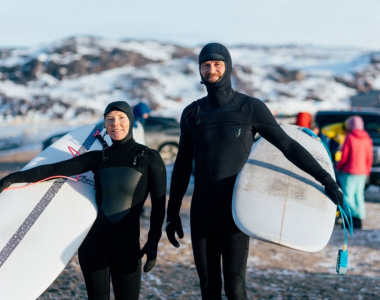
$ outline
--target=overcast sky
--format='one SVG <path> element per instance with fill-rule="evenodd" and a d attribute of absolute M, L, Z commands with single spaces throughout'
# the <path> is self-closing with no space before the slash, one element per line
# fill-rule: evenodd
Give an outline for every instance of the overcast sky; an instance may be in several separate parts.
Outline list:
<path fill-rule="evenodd" d="M 281 44 L 309 44 L 344 47 L 349 46 L 380 50 L 380 0 L 219 0 L 186 0 L 66 0 L 62 1 L 50 0 L 39 0 L 33 1 L 21 0 L 1 1 L 0 18 L 0 46 L 35 46 L 75 35 L 93 35 L 109 38 L 151 39 L 188 45 L 198 45 L 214 41 L 229 45 L 240 44 L 276 45 Z"/>

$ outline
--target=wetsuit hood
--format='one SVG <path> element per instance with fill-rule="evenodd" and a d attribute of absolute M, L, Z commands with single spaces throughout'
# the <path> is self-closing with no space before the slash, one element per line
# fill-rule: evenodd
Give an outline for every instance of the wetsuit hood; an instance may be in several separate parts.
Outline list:
<path fill-rule="evenodd" d="M 108 104 L 104 112 L 104 121 L 106 117 L 106 116 L 109 112 L 117 110 L 118 111 L 124 112 L 127 116 L 130 122 L 129 130 L 128 133 L 124 139 L 120 140 L 114 140 L 111 138 L 112 142 L 116 145 L 123 144 L 131 139 L 133 140 L 133 134 L 134 118 L 133 111 L 129 104 L 127 102 L 123 101 L 115 101 L 117 102 L 112 102 Z"/>
<path fill-rule="evenodd" d="M 231 86 L 232 60 L 230 54 L 228 50 L 224 45 L 217 43 L 211 43 L 204 46 L 199 55 L 199 72 L 201 67 L 201 63 L 210 60 L 217 60 L 224 61 L 226 69 L 224 74 L 218 81 L 213 83 L 208 81 L 201 74 L 201 82 L 206 86 L 208 94 L 207 100 L 211 105 L 216 106 L 224 105 L 225 104 L 232 100 L 235 95 L 235 91 L 234 91 Z"/>

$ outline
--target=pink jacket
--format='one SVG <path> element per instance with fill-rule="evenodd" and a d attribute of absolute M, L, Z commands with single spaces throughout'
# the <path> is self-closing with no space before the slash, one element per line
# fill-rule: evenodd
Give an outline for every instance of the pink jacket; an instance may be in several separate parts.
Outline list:
<path fill-rule="evenodd" d="M 370 173 L 373 160 L 373 144 L 371 139 L 368 134 L 365 130 L 354 130 L 347 135 L 344 143 L 342 149 L 342 158 L 336 166 L 337 169 L 345 173 L 356 175 L 369 175 Z"/>

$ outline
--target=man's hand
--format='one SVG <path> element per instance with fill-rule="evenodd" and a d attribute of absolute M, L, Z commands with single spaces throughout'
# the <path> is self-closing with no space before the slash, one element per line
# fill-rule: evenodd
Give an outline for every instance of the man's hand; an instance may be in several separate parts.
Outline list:
<path fill-rule="evenodd" d="M 174 216 L 176 217 L 169 219 L 171 220 L 166 223 L 165 231 L 166 229 L 167 236 L 170 242 L 174 247 L 178 248 L 180 245 L 178 241 L 177 241 L 175 237 L 175 233 L 177 233 L 178 236 L 181 240 L 184 236 L 184 235 L 180 217 L 179 215 Z"/>
<path fill-rule="evenodd" d="M 148 272 L 155 266 L 157 254 L 157 243 L 152 243 L 148 241 L 144 246 L 140 252 L 140 260 L 145 254 L 147 255 L 147 259 L 143 269 L 145 271 L 143 272 Z"/>
<path fill-rule="evenodd" d="M 9 175 L 5 177 L 0 180 L 0 193 L 5 189 L 11 185 L 12 183 L 12 182 Z"/>
<path fill-rule="evenodd" d="M 343 207 L 343 193 L 341 189 L 339 188 L 338 184 L 334 181 L 332 182 L 330 182 L 325 185 L 325 191 L 328 196 L 334 203 L 334 204 L 339 205 Z"/>

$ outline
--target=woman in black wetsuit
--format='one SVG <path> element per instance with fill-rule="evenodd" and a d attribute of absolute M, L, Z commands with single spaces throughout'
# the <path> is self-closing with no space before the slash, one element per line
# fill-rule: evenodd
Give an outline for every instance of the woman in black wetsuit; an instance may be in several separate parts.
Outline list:
<path fill-rule="evenodd" d="M 207 88 L 207 96 L 192 103 L 184 109 L 181 119 L 181 133 L 179 149 L 172 176 L 166 230 L 168 238 L 175 247 L 180 247 L 175 237 L 175 232 L 182 239 L 183 232 L 179 214 L 182 200 L 187 188 L 192 170 L 192 163 L 195 162 L 195 176 L 194 189 L 191 207 L 191 235 L 194 258 L 200 280 L 202 300 L 221 300 L 222 280 L 221 257 L 223 265 L 224 287 L 228 300 L 240 300 L 247 299 L 245 287 L 245 274 L 249 243 L 249 237 L 240 231 L 235 225 L 232 214 L 232 195 L 237 174 L 241 170 L 248 158 L 256 132 L 282 151 L 287 158 L 298 167 L 318 180 L 325 188 L 326 192 L 335 204 L 341 204 L 343 196 L 337 184 L 332 178 L 304 148 L 288 136 L 277 123 L 269 110 L 262 101 L 234 91 L 231 86 L 232 60 L 226 47 L 217 43 L 212 43 L 205 46 L 199 54 L 199 64 L 201 81 Z"/>
<path fill-rule="evenodd" d="M 131 107 L 124 101 L 109 103 L 104 113 L 106 129 L 112 140 L 113 144 L 108 148 L 101 151 L 91 151 L 66 161 L 38 167 L 20 172 L 12 173 L 0 180 L 0 192 L 12 183 L 33 182 L 55 175 L 69 176 L 92 171 L 94 175 L 98 216 L 93 226 L 79 249 L 79 260 L 85 280 L 89 300 L 109 300 L 110 280 L 111 275 L 114 292 L 116 300 L 133 300 L 139 298 L 141 279 L 141 259 L 143 255 L 147 254 L 147 262 L 144 267 L 144 272 L 149 272 L 155 264 L 157 253 L 157 246 L 161 236 L 161 230 L 165 214 L 166 180 L 166 170 L 163 162 L 157 151 L 148 148 L 135 142 L 132 135 L 134 119 Z M 139 242 L 140 230 L 139 218 L 141 210 L 149 193 L 152 201 L 151 223 L 147 242 L 141 251 Z"/>

